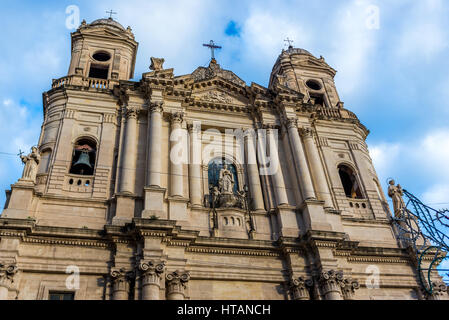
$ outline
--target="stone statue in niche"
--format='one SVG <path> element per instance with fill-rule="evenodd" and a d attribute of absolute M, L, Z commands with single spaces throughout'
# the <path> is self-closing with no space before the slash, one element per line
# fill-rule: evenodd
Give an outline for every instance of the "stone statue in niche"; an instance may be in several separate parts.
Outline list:
<path fill-rule="evenodd" d="M 220 208 L 242 207 L 242 202 L 238 193 L 238 184 L 236 170 L 235 166 L 227 160 L 223 159 L 214 159 L 209 164 L 208 171 L 210 191 L 210 195 L 211 207 Z"/>
<path fill-rule="evenodd" d="M 31 153 L 26 156 L 22 155 L 20 155 L 20 157 L 22 161 L 25 165 L 23 172 L 22 177 L 20 180 L 32 181 L 34 184 L 36 181 L 36 176 L 38 168 L 38 165 L 40 161 L 40 155 L 38 154 L 37 147 L 33 146 L 31 149 Z"/>
<path fill-rule="evenodd" d="M 232 194 L 233 192 L 235 181 L 234 182 L 234 177 L 232 173 L 229 168 L 230 167 L 224 167 L 220 170 L 219 179 L 219 183 L 220 189 L 222 194 Z"/>
<path fill-rule="evenodd" d="M 389 183 L 388 191 L 388 195 L 392 198 L 393 204 L 394 214 L 396 218 L 400 218 L 402 213 L 406 208 L 406 207 L 405 203 L 402 197 L 403 195 L 403 190 L 399 183 L 396 187 L 395 185 L 395 181 L 390 179 Z"/>

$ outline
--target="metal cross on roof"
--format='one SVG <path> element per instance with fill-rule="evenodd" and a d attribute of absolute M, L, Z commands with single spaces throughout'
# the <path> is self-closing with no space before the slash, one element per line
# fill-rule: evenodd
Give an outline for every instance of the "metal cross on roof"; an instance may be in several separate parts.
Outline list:
<path fill-rule="evenodd" d="M 114 14 L 118 14 L 112 10 L 108 11 L 105 12 L 109 14 L 109 18 L 112 19 L 112 15 Z"/>
<path fill-rule="evenodd" d="M 19 153 L 17 155 L 20 157 L 25 153 L 20 149 L 19 148 Z"/>
<path fill-rule="evenodd" d="M 290 48 L 288 49 L 293 48 L 292 43 L 295 42 L 287 37 L 288 38 L 283 41 L 288 43 L 288 48 Z"/>
<path fill-rule="evenodd" d="M 210 48 L 211 52 L 211 60 L 215 60 L 214 51 L 216 49 L 221 49 L 222 47 L 215 44 L 213 40 L 210 40 L 209 44 L 203 44 L 203 46 Z"/>

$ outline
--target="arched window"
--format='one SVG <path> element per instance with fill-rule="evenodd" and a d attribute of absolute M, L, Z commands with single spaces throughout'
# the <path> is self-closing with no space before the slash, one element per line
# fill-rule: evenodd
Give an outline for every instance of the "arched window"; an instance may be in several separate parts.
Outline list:
<path fill-rule="evenodd" d="M 239 189 L 238 179 L 237 172 L 235 165 L 230 161 L 224 158 L 215 158 L 209 162 L 208 169 L 208 181 L 210 187 L 216 187 L 223 193 L 231 193 L 236 194 Z"/>
<path fill-rule="evenodd" d="M 72 163 L 70 173 L 74 174 L 85 175 L 93 175 L 94 170 L 95 166 L 96 156 L 96 143 L 90 139 L 86 138 L 82 138 L 77 141 L 74 148 L 72 158 Z"/>
<path fill-rule="evenodd" d="M 356 177 L 352 169 L 349 167 L 345 165 L 340 165 L 338 166 L 339 174 L 346 196 L 349 198 L 356 199 L 363 199 L 363 198 L 360 186 Z"/>

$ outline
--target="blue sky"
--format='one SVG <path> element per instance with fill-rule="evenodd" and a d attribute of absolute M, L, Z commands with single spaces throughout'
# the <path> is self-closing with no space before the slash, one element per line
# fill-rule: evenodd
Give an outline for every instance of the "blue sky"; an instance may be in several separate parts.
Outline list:
<path fill-rule="evenodd" d="M 113 17 L 125 26 L 131 26 L 140 45 L 135 74 L 137 80 L 143 72 L 148 71 L 151 56 L 166 58 L 165 67 L 174 67 L 177 75 L 193 72 L 196 67 L 207 65 L 211 53 L 201 45 L 211 39 L 224 48 L 216 53 L 217 61 L 225 68 L 233 71 L 249 84 L 253 81 L 267 86 L 272 66 L 283 47 L 285 38 L 295 39 L 294 46 L 305 48 L 318 57 L 322 55 L 331 66 L 338 70 L 336 82 L 341 98 L 347 108 L 354 111 L 371 132 L 367 143 L 385 191 L 387 177 L 394 177 L 405 188 L 434 207 L 449 207 L 449 53 L 449 4 L 446 0 L 344 1 L 213 1 L 207 0 L 191 1 L 98 1 L 3 1 L 0 5 L 0 24 L 3 40 L 0 53 L 0 189 L 5 190 L 20 177 L 22 167 L 17 154 L 19 149 L 27 150 L 38 141 L 42 119 L 42 92 L 50 89 L 51 79 L 63 76 L 67 73 L 70 55 L 70 31 L 66 26 L 66 9 L 70 4 L 79 6 L 81 19 L 89 21 L 106 16 L 105 10 L 112 9 L 119 13 Z M 379 27 L 368 27 L 374 9 L 378 9 Z M 5 195 L 0 192 L 0 202 L 4 203 Z"/>

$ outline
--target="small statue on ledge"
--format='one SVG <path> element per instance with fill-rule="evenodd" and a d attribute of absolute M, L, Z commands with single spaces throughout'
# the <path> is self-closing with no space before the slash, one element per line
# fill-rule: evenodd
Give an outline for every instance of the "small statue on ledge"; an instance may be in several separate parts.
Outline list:
<path fill-rule="evenodd" d="M 393 179 L 389 181 L 388 194 L 392 199 L 393 203 L 394 214 L 396 218 L 400 218 L 402 214 L 403 210 L 406 210 L 406 206 L 404 201 L 402 197 L 403 195 L 403 190 L 400 184 L 399 183 L 396 187 L 395 185 L 395 181 Z"/>
<path fill-rule="evenodd" d="M 33 146 L 31 149 L 31 153 L 26 156 L 25 156 L 21 154 L 20 157 L 22 161 L 25 165 L 22 176 L 23 177 L 19 180 L 32 181 L 34 184 L 36 181 L 36 177 L 37 173 L 38 165 L 40 161 L 40 155 L 38 154 L 37 147 Z"/>
<path fill-rule="evenodd" d="M 163 70 L 163 64 L 165 61 L 165 59 L 164 58 L 160 58 L 150 57 L 151 61 L 150 70 L 157 71 Z"/>

